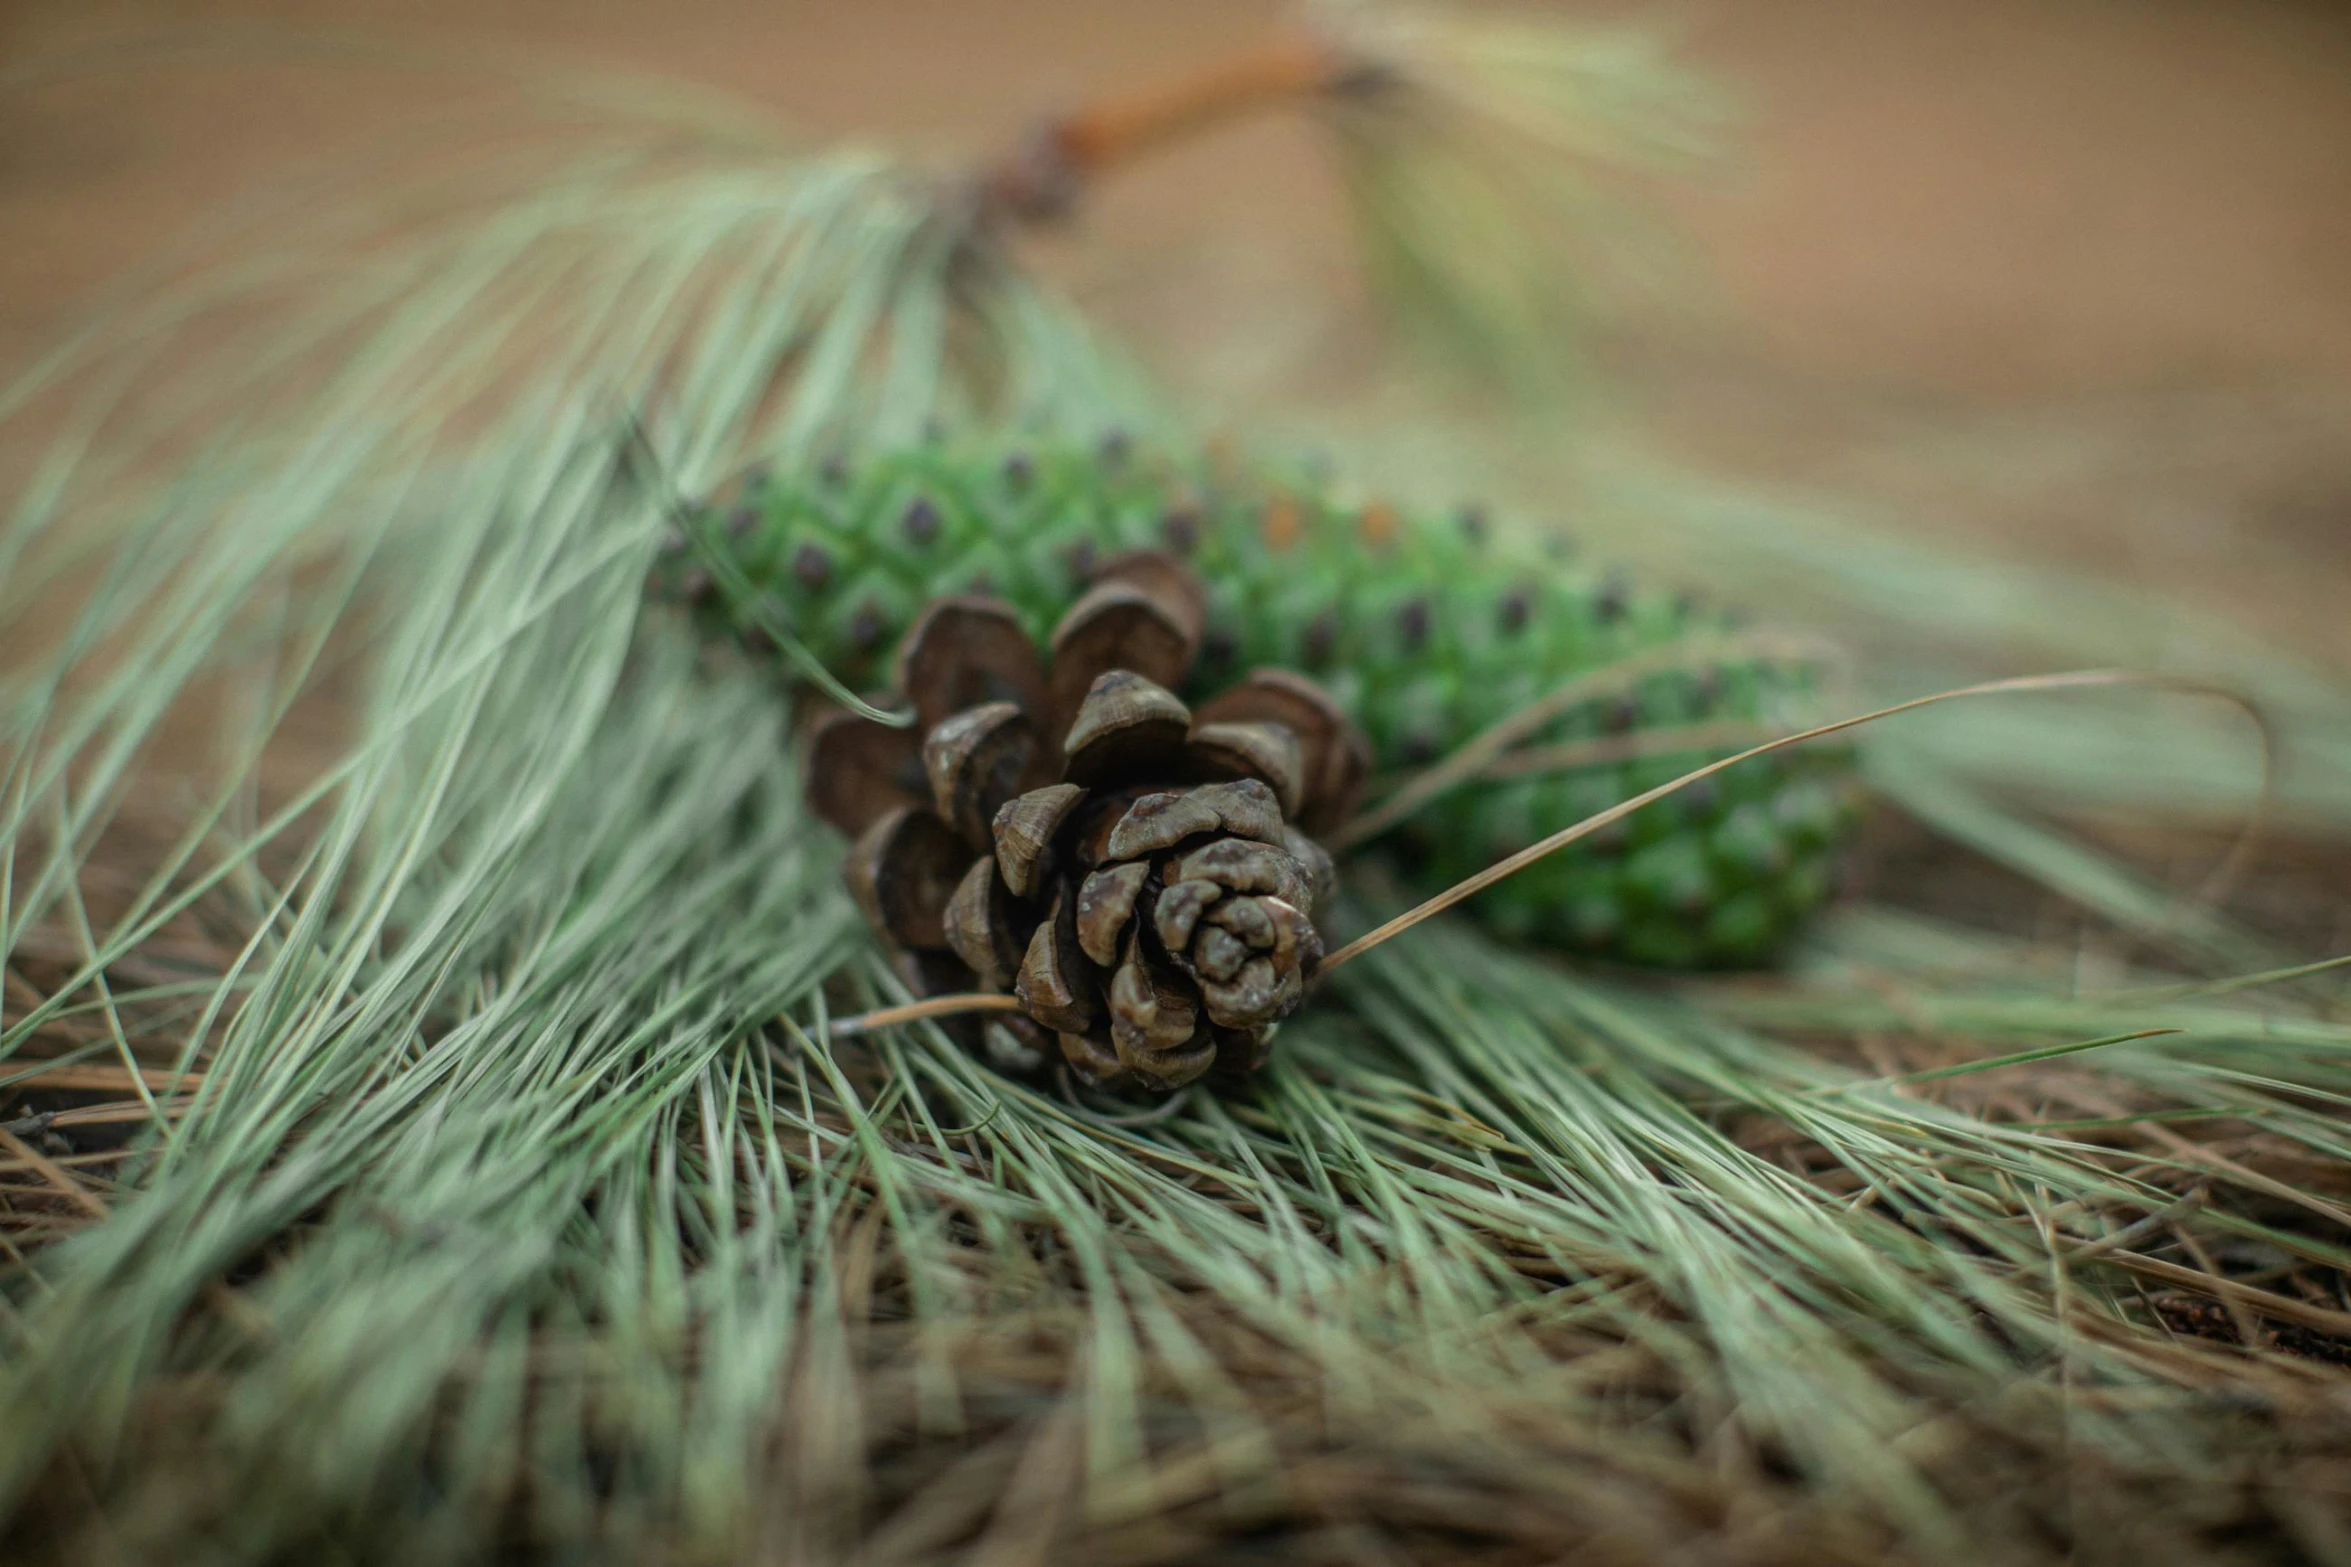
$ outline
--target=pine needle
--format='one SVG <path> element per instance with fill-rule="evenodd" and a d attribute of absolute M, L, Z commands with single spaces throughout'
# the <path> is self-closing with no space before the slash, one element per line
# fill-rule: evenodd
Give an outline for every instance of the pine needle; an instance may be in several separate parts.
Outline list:
<path fill-rule="evenodd" d="M 14 977 L 0 1040 L 11 1073 L 92 1045 L 152 1094 L 9 1127 L 43 1193 L 8 1193 L 0 1503 L 48 1516 L 61 1554 L 281 1559 L 1183 1558 L 1241 1537 L 1305 1549 L 1366 1536 L 1525 1559 L 1803 1550 L 1808 1560 L 2055 1560 L 2093 1533 L 2118 1555 L 2275 1523 L 2276 1455 L 2325 1449 L 2290 1413 L 2335 1385 L 2276 1345 L 2228 1361 L 2176 1341 L 2137 1280 L 2321 1333 L 2344 1315 L 2287 1293 L 2341 1276 L 2330 1178 L 2350 1153 L 2351 1025 L 2283 964 L 2214 913 L 2116 995 L 2045 981 L 2040 945 L 1881 910 L 1826 925 L 1791 975 L 1722 985 L 1580 972 L 1441 918 L 1340 973 L 1255 1089 L 1126 1118 L 997 1074 L 915 1011 L 841 1041 L 833 1022 L 907 1003 L 837 885 L 837 845 L 802 812 L 776 693 L 639 604 L 673 491 L 702 492 L 757 458 L 818 463 L 836 443 L 916 438 L 929 419 L 1158 422 L 1151 397 L 1062 307 L 941 215 L 937 187 L 886 159 L 841 153 L 781 164 L 725 150 L 612 153 L 420 225 L 283 233 L 231 271 L 196 269 L 116 308 L 14 388 L 6 406 L 65 420 L 0 536 L 8 616 L 49 607 L 0 698 L 0 944 Z M 2169 920 L 2173 900 L 2049 828 L 1976 840 L 2130 930 Z M 1846 554 L 1840 569 L 1952 643 L 2015 657 L 1998 616 L 1917 564 Z M 133 1136 L 106 1187 L 34 1139 L 96 1124 Z M 1905 763 L 1996 792 L 2002 759 L 1920 746 Z M 257 298 L 275 302 L 267 329 L 207 349 L 211 329 Z M 1524 302 L 1439 279 L 1493 321 Z M 1941 1076 L 1937 1099 L 1856 1088 Z M 1358 928 L 1396 911 L 1367 877 Z M 2159 1051 L 2081 1046 L 2164 1030 Z M 2292 714 L 2336 700 L 2303 680 Z"/>
<path fill-rule="evenodd" d="M 1642 181 L 1694 166 L 1707 150 L 1714 113 L 1708 93 L 1666 57 L 1652 33 L 1631 28 L 1565 27 L 1500 13 L 1330 1 L 1317 17 L 1370 71 L 1356 92 L 1333 95 L 1327 109 L 1374 282 L 1412 340 L 1481 379 L 1497 377 L 1523 397 L 1551 398 L 1589 382 L 1583 351 L 1592 327 L 1679 269 L 1637 192 Z"/>

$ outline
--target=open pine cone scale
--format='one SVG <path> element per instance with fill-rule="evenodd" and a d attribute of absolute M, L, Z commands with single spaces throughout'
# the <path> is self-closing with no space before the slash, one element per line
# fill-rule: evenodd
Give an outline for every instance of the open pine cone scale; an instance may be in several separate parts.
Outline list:
<path fill-rule="evenodd" d="M 1110 562 L 1038 651 L 1009 605 L 975 595 L 938 600 L 918 621 L 898 656 L 898 696 L 918 714 L 914 729 L 890 729 L 841 712 L 826 716 L 809 738 L 809 799 L 817 811 L 856 839 L 846 867 L 851 891 L 919 994 L 975 987 L 1014 995 L 1021 1009 L 982 1031 L 990 1054 L 1007 1066 L 1037 1065 L 1056 1051 L 1083 1080 L 1172 1090 L 1214 1067 L 1247 1071 L 1263 1063 L 1274 1026 L 1298 1007 L 1325 949 L 1311 916 L 1333 887 L 1333 862 L 1308 831 L 1343 818 L 1368 771 L 1368 748 L 1329 695 L 1289 671 L 1260 671 L 1194 710 L 1176 696 L 1201 639 L 1202 593 L 1187 569 L 1169 557 L 1141 553 Z"/>

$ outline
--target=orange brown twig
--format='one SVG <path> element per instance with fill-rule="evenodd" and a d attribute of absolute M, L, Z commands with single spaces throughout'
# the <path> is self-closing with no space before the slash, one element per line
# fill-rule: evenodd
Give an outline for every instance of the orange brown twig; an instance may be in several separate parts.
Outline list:
<path fill-rule="evenodd" d="M 986 170 L 980 181 L 986 211 L 1027 224 L 1065 218 L 1088 183 L 1100 174 L 1154 148 L 1261 111 L 1355 89 L 1377 78 L 1376 69 L 1326 40 L 1298 36 L 1147 88 L 1115 96 L 1041 124 L 1015 151 Z"/>

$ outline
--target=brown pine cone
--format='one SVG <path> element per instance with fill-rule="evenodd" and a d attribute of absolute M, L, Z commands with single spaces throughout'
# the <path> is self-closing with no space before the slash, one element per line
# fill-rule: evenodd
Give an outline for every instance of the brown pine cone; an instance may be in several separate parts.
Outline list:
<path fill-rule="evenodd" d="M 1274 1026 L 1298 1006 L 1324 950 L 1310 915 L 1332 884 L 1332 861 L 1310 834 L 1343 818 L 1369 767 L 1368 747 L 1329 696 L 1289 671 L 1262 670 L 1193 711 L 1175 696 L 1196 651 L 1203 617 L 1199 584 L 1173 558 L 1144 552 L 1111 562 L 1055 629 L 1042 657 L 1009 605 L 979 596 L 938 600 L 915 625 L 898 657 L 898 692 L 918 713 L 913 729 L 890 729 L 838 711 L 820 722 L 809 743 L 809 799 L 820 814 L 855 837 L 846 877 L 869 922 L 899 951 L 901 971 L 920 994 L 978 988 L 1014 994 L 1022 1010 L 982 1031 L 991 1056 L 1009 1067 L 1042 1063 L 1053 1039 L 1081 1079 L 1172 1090 L 1217 1065 L 1246 1071 L 1263 1063 Z"/>

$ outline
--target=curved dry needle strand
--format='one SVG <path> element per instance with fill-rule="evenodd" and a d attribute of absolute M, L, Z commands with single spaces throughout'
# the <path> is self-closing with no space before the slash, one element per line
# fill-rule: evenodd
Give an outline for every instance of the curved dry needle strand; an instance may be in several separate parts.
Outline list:
<path fill-rule="evenodd" d="M 1557 850 L 1699 780 L 1754 757 L 1918 709 L 1964 698 L 2143 685 L 2217 697 L 2239 706 L 2260 724 L 2263 740 L 2262 800 L 2266 800 L 2272 786 L 2274 737 L 2258 706 L 2238 692 L 2214 683 L 2158 673 L 2121 670 L 2096 670 L 2011 678 L 1943 691 L 1774 739 L 1688 773 L 1583 820 L 1457 884 L 1339 949 L 1321 964 L 1316 980 Z M 1007 998 L 982 992 L 934 997 L 926 1001 L 836 1021 L 831 1028 L 839 1038 L 898 1023 L 958 1014 L 1013 1009 Z M 2257 806 L 2229 859 L 2240 859 L 2263 817 Z"/>
<path fill-rule="evenodd" d="M 826 1030 L 831 1038 L 848 1038 L 899 1025 L 959 1015 L 1018 1012 L 1022 1004 L 1017 997 L 1005 994 L 972 992 L 938 996 L 845 1018 L 833 1019 Z"/>
<path fill-rule="evenodd" d="M 1997 680 L 1931 694 L 1771 740 L 1691 771 L 1578 822 L 1460 882 L 1333 952 L 1320 967 L 1324 975 L 1574 842 L 1692 784 L 1751 759 L 1907 712 L 1955 700 L 1985 696 L 2142 685 L 2216 696 L 2239 705 L 2261 723 L 2263 740 L 2262 800 L 2266 801 L 2272 786 L 2274 754 L 2272 735 L 2257 706 L 2242 694 L 2211 682 L 2157 673 L 2121 670 L 2091 670 Z M 2257 805 L 2230 861 L 2237 860 L 2264 817 L 2263 808 Z"/>
<path fill-rule="evenodd" d="M 1825 638 L 1781 631 L 1762 631 L 1718 637 L 1702 637 L 1661 646 L 1580 672 L 1553 690 L 1481 731 L 1451 755 L 1416 774 L 1379 805 L 1344 823 L 1330 837 L 1333 850 L 1352 848 L 1394 828 L 1449 791 L 1473 780 L 1493 776 L 1513 748 L 1576 708 L 1607 697 L 1627 694 L 1649 675 L 1672 671 L 1702 669 L 1713 663 L 1754 655 L 1794 660 L 1835 658 L 1842 652 Z"/>

